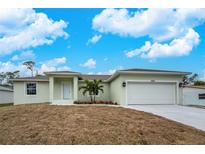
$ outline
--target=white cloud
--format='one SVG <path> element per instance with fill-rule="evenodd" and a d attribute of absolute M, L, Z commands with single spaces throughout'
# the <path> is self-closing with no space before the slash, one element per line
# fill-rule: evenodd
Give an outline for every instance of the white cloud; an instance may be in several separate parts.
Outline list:
<path fill-rule="evenodd" d="M 205 81 L 205 69 L 204 69 L 200 72 L 202 73 L 198 73 L 199 77 L 199 80 L 201 80 Z"/>
<path fill-rule="evenodd" d="M 110 69 L 106 72 L 105 73 L 109 74 L 113 74 L 118 70 L 124 69 L 123 68 L 123 66 L 117 66 L 116 68 Z"/>
<path fill-rule="evenodd" d="M 88 59 L 84 64 L 80 64 L 80 66 L 90 68 L 95 68 L 96 66 L 96 60 L 95 60 L 92 58 Z"/>
<path fill-rule="evenodd" d="M 10 62 L 12 61 L 2 62 L 0 60 L 0 72 L 13 72 L 18 70 L 20 71 L 20 75 L 23 76 L 29 76 L 32 74 L 25 68 L 27 67 L 21 64 L 22 63 L 16 63 L 18 64 L 14 63 Z"/>
<path fill-rule="evenodd" d="M 43 73 L 48 71 L 65 70 L 72 70 L 67 66 L 65 65 L 66 61 L 67 61 L 65 57 L 60 57 L 62 58 L 56 58 L 48 60 L 38 63 L 36 63 L 35 71 L 38 71 L 39 74 L 43 74 Z M 12 61 L 2 62 L 0 60 L 0 72 L 7 72 L 11 71 L 12 72 L 18 70 L 20 71 L 20 75 L 23 76 L 30 76 L 31 74 L 26 67 L 27 66 L 22 65 L 23 62 L 22 61 L 17 63 Z"/>
<path fill-rule="evenodd" d="M 39 75 L 40 74 L 43 74 L 44 72 L 55 71 L 62 71 L 71 70 L 69 67 L 65 66 L 60 67 L 56 66 L 51 66 L 44 64 L 42 64 L 38 70 Z"/>
<path fill-rule="evenodd" d="M 145 44 L 145 45 L 138 49 L 133 50 L 126 53 L 126 56 L 130 58 L 138 55 L 142 57 L 142 58 L 146 58 L 153 59 L 161 57 L 179 56 L 190 55 L 188 54 L 192 51 L 193 47 L 197 46 L 199 43 L 199 34 L 192 29 L 189 29 L 189 30 L 185 36 L 172 40 L 169 44 L 165 43 L 163 44 L 156 42 L 152 44 L 148 40 Z"/>
<path fill-rule="evenodd" d="M 88 74 L 93 75 L 93 74 L 102 75 L 110 75 L 114 74 L 117 70 L 120 70 L 124 68 L 122 66 L 118 66 L 116 67 L 103 72 L 88 72 Z"/>
<path fill-rule="evenodd" d="M 205 9 L 143 9 L 134 12 L 130 12 L 126 9 L 105 9 L 99 14 L 94 17 L 93 22 L 93 28 L 98 31 L 102 33 L 110 33 L 122 36 L 128 36 L 136 38 L 145 36 L 149 36 L 150 40 L 145 42 L 144 46 L 133 50 L 126 53 L 126 56 L 130 58 L 138 55 L 143 58 L 154 59 L 160 57 L 181 56 L 188 55 L 192 50 L 192 49 L 198 45 L 200 41 L 200 37 L 198 33 L 193 29 L 197 26 L 205 22 Z"/>
<path fill-rule="evenodd" d="M 67 48 L 70 49 L 71 47 L 71 45 L 68 45 Z"/>
<path fill-rule="evenodd" d="M 87 45 L 91 44 L 89 43 L 95 44 L 101 39 L 102 35 L 95 35 L 91 38 L 90 38 L 86 44 Z"/>
<path fill-rule="evenodd" d="M 65 64 L 67 60 L 66 57 L 62 57 L 60 58 L 56 58 L 45 61 L 42 63 L 50 66 L 57 66 L 63 64 Z"/>
<path fill-rule="evenodd" d="M 15 55 L 10 59 L 13 61 L 24 60 L 28 60 L 29 59 L 30 60 L 35 58 L 35 53 L 34 55 L 33 51 L 29 50 L 30 51 L 25 51 L 19 54 L 20 55 Z"/>
<path fill-rule="evenodd" d="M 148 36 L 154 40 L 161 41 L 172 39 L 185 34 L 189 28 L 192 28 L 204 22 L 205 18 L 205 9 L 153 9 L 139 10 L 135 12 L 130 12 L 126 9 L 105 9 L 99 14 L 94 17 L 93 22 L 93 28 L 98 31 L 102 33 L 108 33 L 108 32 L 122 36 L 129 36 L 136 37 Z"/>
<path fill-rule="evenodd" d="M 68 38 L 68 34 L 63 29 L 67 27 L 67 24 L 63 20 L 55 21 L 49 18 L 48 17 L 45 13 L 39 13 L 32 9 L 0 9 L 0 47 L 1 45 L 0 55 L 5 55 L 10 54 L 16 51 L 28 49 L 38 46 L 47 44 L 48 45 L 52 44 L 58 37 L 63 37 Z"/>
<path fill-rule="evenodd" d="M 95 73 L 93 72 L 89 72 L 86 74 L 92 75 Z"/>
<path fill-rule="evenodd" d="M 55 71 L 59 70 L 57 71 L 64 70 L 70 70 L 70 68 L 62 64 L 65 64 L 67 60 L 65 57 L 60 57 L 62 58 L 56 58 L 44 61 L 45 62 L 41 62 L 41 65 L 39 69 L 38 68 L 38 73 L 40 74 L 44 74 L 42 73 L 50 71 Z"/>

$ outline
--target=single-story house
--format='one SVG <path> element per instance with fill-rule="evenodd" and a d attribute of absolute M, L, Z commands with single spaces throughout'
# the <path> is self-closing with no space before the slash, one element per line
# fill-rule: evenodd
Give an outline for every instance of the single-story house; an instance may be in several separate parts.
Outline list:
<path fill-rule="evenodd" d="M 13 90 L 9 88 L 2 86 L 0 86 L 0 104 L 4 104 L 13 103 Z"/>
<path fill-rule="evenodd" d="M 104 89 L 104 93 L 99 93 L 96 97 L 97 100 L 111 101 L 116 102 L 121 105 L 144 104 L 182 104 L 183 100 L 181 84 L 182 80 L 184 76 L 190 74 L 189 72 L 171 71 L 162 70 L 140 69 L 127 69 L 125 70 L 117 70 L 114 74 L 110 75 L 92 75 L 82 74 L 77 72 L 65 71 L 57 71 L 45 72 L 45 76 L 27 77 L 18 78 L 13 80 L 14 86 L 14 104 L 21 104 L 38 103 L 49 102 L 52 104 L 66 105 L 73 104 L 74 101 L 85 101 L 89 100 L 89 96 L 87 95 L 84 96 L 80 90 L 79 92 L 79 87 L 84 84 L 84 80 L 88 80 L 99 79 L 103 81 Z"/>
<path fill-rule="evenodd" d="M 191 85 L 193 86 L 184 86 L 183 89 L 183 105 L 200 105 L 205 106 L 205 86 L 195 86 Z"/>

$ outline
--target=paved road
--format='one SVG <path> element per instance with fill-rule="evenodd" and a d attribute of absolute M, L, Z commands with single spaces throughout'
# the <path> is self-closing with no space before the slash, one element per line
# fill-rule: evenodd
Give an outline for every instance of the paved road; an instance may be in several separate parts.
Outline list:
<path fill-rule="evenodd" d="M 176 105 L 130 105 L 129 108 L 131 108 L 143 111 L 152 113 L 169 119 L 182 123 L 186 125 L 190 125 L 191 126 L 202 130 L 205 131 L 205 109 L 195 108 L 196 107 L 191 107 Z"/>

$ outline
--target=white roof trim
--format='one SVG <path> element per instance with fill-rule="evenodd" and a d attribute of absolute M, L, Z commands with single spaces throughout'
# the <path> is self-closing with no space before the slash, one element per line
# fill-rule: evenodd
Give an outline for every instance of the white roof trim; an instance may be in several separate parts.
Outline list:
<path fill-rule="evenodd" d="M 189 72 L 168 72 L 154 71 L 116 71 L 111 77 L 106 80 L 106 81 L 110 82 L 108 81 L 111 81 L 120 74 L 150 74 L 165 75 L 184 75 L 182 76 L 192 74 Z"/>

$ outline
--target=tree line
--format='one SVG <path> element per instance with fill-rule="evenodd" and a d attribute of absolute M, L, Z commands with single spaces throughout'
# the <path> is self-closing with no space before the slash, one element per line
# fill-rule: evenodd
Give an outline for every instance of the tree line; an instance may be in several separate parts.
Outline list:
<path fill-rule="evenodd" d="M 20 71 L 18 70 L 11 72 L 7 71 L 9 72 L 0 72 L 0 84 L 3 85 L 7 85 L 12 86 L 13 84 L 11 79 L 14 79 L 20 77 Z M 182 85 L 194 85 L 196 86 L 205 85 L 205 81 L 201 80 L 198 79 L 198 74 L 194 74 L 190 76 L 185 76 L 183 79 Z M 35 62 L 33 61 L 25 61 L 27 62 L 23 62 L 22 65 L 26 66 L 26 67 L 31 73 L 31 77 L 35 76 L 34 75 Z"/>
<path fill-rule="evenodd" d="M 0 84 L 3 85 L 13 86 L 13 83 L 11 79 L 14 79 L 20 77 L 20 72 L 21 71 L 17 70 L 12 72 L 11 71 L 5 72 L 0 72 Z M 31 75 L 33 78 L 34 74 L 34 70 L 35 62 L 33 61 L 27 61 L 21 64 L 25 66 L 26 66 L 27 69 L 31 71 Z"/>

